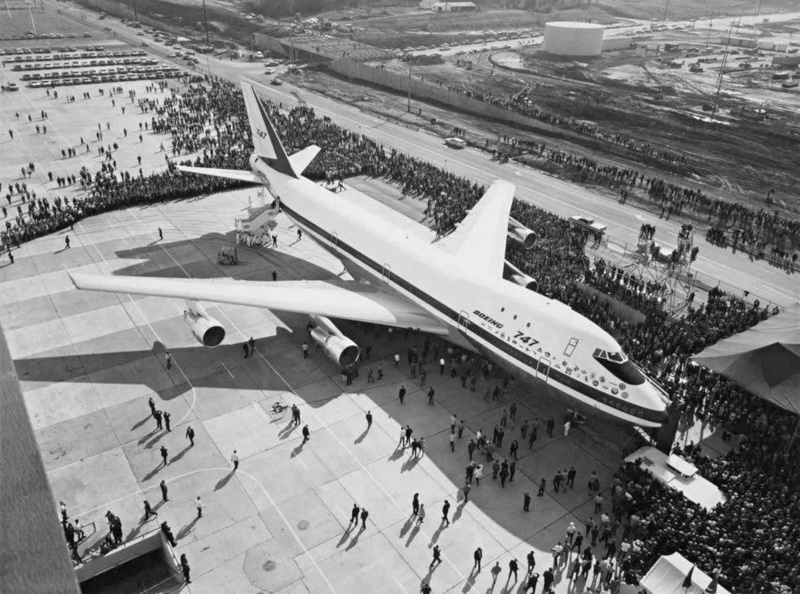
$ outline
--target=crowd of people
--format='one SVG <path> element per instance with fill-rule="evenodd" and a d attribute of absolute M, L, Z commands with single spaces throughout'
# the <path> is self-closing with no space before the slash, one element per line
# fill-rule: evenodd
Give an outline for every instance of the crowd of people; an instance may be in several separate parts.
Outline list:
<path fill-rule="evenodd" d="M 633 523 L 632 538 L 638 539 L 643 554 L 629 568 L 628 582 L 645 572 L 660 556 L 678 551 L 733 592 L 752 594 L 793 594 L 800 586 L 800 566 L 797 562 L 797 552 L 800 548 L 800 507 L 796 489 L 797 467 L 784 457 L 786 450 L 773 453 L 765 451 L 765 445 L 745 442 L 740 448 L 724 457 L 714 459 L 704 456 L 697 447 L 678 448 L 675 452 L 691 459 L 703 475 L 723 491 L 728 501 L 711 510 L 707 510 L 656 480 L 642 464 L 626 464 L 617 474 L 624 485 L 622 503 L 614 512 L 628 514 L 628 527 Z"/>
<path fill-rule="evenodd" d="M 502 141 L 507 145 L 495 150 L 493 158 L 520 157 L 527 154 L 534 156 L 533 160 L 522 160 L 536 167 L 558 174 L 576 182 L 602 186 L 619 192 L 623 201 L 633 196 L 660 207 L 662 218 L 686 214 L 712 225 L 708 240 L 723 246 L 731 244 L 734 248 L 744 249 L 762 258 L 767 258 L 779 265 L 795 265 L 798 257 L 796 250 L 800 236 L 800 221 L 763 209 L 755 209 L 729 201 L 711 197 L 699 189 L 685 187 L 654 176 L 647 176 L 643 172 L 617 165 L 605 165 L 593 158 L 551 148 L 540 142 L 504 137 Z"/>
<path fill-rule="evenodd" d="M 786 463 L 797 418 L 745 392 L 716 374 L 700 371 L 688 362 L 690 356 L 720 339 L 753 326 L 777 311 L 751 305 L 714 289 L 705 304 L 689 308 L 685 316 L 676 320 L 656 306 L 664 288 L 635 277 L 599 259 L 592 263 L 585 255 L 586 234 L 572 229 L 568 221 L 531 204 L 515 200 L 511 216 L 537 234 L 536 249 L 528 251 L 509 241 L 507 260 L 537 280 L 539 292 L 567 304 L 615 336 L 627 354 L 662 384 L 687 421 L 698 419 L 746 437 L 745 445 L 721 460 L 705 460 L 696 450 L 691 451 L 702 472 L 728 494 L 728 501 L 712 513 L 703 512 L 648 478 L 645 472 L 627 467 L 621 479 L 633 499 L 628 511 L 642 518 L 641 539 L 650 563 L 655 556 L 677 550 L 708 572 L 721 568 L 720 581 L 737 594 L 756 594 L 776 591 L 772 583 L 798 587 L 797 564 L 787 561 L 798 548 L 797 467 Z M 89 191 L 81 198 L 42 198 L 22 186 L 9 189 L 9 198 L 20 194 L 28 204 L 27 217 L 20 208 L 13 222 L 7 220 L 1 241 L 8 248 L 68 226 L 92 214 L 123 207 L 189 197 L 239 186 L 240 182 L 182 174 L 175 170 L 174 161 L 197 166 L 245 169 L 252 149 L 243 97 L 236 86 L 212 78 L 204 84 L 186 86 L 181 92 L 162 88 L 154 96 L 137 100 L 139 109 L 150 116 L 141 132 L 171 135 L 170 149 L 164 149 L 167 170 L 146 175 L 120 171 L 109 148 L 98 172 L 84 168 L 62 180 L 65 188 L 81 183 Z M 280 106 L 269 105 L 270 115 L 289 153 L 315 143 L 323 149 L 304 174 L 313 179 L 331 181 L 359 174 L 381 177 L 401 187 L 404 195 L 425 200 L 430 224 L 440 236 L 449 233 L 484 193 L 483 186 L 339 127 L 303 106 L 284 113 Z M 716 205 L 698 192 L 688 194 L 658 180 L 614 168 L 589 168 L 596 175 L 631 185 L 648 185 L 648 193 L 669 195 L 768 229 L 787 228 L 786 223 L 768 214 L 754 214 L 734 205 Z M 612 295 L 647 314 L 643 324 L 631 324 L 613 312 L 607 301 L 580 288 L 582 282 Z M 796 441 L 790 454 L 799 454 Z"/>
<path fill-rule="evenodd" d="M 547 111 L 535 105 L 529 96 L 529 90 L 525 89 L 521 92 L 508 96 L 491 93 L 477 93 L 467 90 L 461 90 L 456 87 L 450 87 L 450 90 L 458 90 L 470 96 L 505 109 L 519 113 L 565 130 L 605 142 L 620 147 L 663 165 L 674 166 L 685 166 L 688 162 L 688 156 L 676 152 L 658 148 L 647 142 L 642 142 L 630 137 L 597 126 L 597 124 Z"/>

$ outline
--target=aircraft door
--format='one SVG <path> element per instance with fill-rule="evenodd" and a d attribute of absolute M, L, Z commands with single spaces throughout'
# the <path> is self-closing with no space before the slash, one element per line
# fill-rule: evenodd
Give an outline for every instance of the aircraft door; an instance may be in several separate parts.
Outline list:
<path fill-rule="evenodd" d="M 469 313 L 463 310 L 459 313 L 458 324 L 458 330 L 461 332 L 465 332 L 469 329 L 470 323 L 469 317 Z"/>
<path fill-rule="evenodd" d="M 549 376 L 551 364 L 550 360 L 543 358 L 539 360 L 537 367 L 537 377 L 541 380 L 547 383 L 549 380 Z"/>

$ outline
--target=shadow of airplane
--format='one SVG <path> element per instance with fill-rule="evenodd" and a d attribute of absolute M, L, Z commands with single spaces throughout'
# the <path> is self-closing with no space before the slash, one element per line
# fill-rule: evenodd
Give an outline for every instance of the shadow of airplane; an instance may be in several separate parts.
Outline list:
<path fill-rule="evenodd" d="M 290 389 L 279 376 L 284 375 L 306 405 L 319 408 L 329 401 L 330 393 L 323 390 L 324 396 L 310 396 L 315 390 L 303 391 L 304 387 L 336 375 L 340 369 L 316 351 L 309 361 L 291 355 L 290 348 L 300 353 L 299 345 L 306 337 L 306 315 L 278 313 L 279 318 L 291 331 L 279 325 L 272 336 L 256 338 L 257 357 L 242 359 L 241 342 L 208 349 L 202 346 L 169 347 L 174 370 L 166 370 L 164 343 L 150 339 L 138 349 L 111 351 L 120 340 L 103 337 L 72 343 L 70 354 L 61 349 L 56 354 L 35 356 L 15 361 L 21 382 L 61 382 L 144 385 L 161 396 L 161 400 L 166 402 L 195 388 L 254 390 L 284 392 Z M 258 251 L 241 248 L 243 266 L 219 267 L 216 263 L 216 251 L 224 242 L 233 243 L 232 234 L 209 234 L 197 240 L 138 247 L 117 252 L 118 258 L 144 260 L 121 269 L 115 274 L 185 278 L 185 274 L 164 251 L 202 251 L 205 257 L 197 262 L 185 264 L 184 268 L 195 278 L 216 278 L 228 276 L 251 280 L 269 280 L 275 262 L 280 262 L 281 269 L 290 269 L 294 263 L 330 279 L 336 276 L 307 262 L 276 251 Z M 337 326 L 362 347 L 374 345 L 373 360 L 378 361 L 412 346 L 421 348 L 424 336 L 414 334 L 404 337 L 402 332 L 395 332 L 392 338 L 372 336 L 376 328 L 336 321 Z M 451 454 L 449 447 L 432 448 L 425 455 L 457 485 L 463 485 L 463 466 L 450 464 Z M 526 538 L 532 535 L 528 523 L 498 515 L 498 521 L 507 529 Z M 518 396 L 518 401 L 529 403 L 532 410 L 560 410 L 544 402 L 545 396 L 537 394 L 535 399 Z M 421 528 L 410 520 L 403 527 L 401 536 L 409 547 Z M 155 431 L 141 439 L 151 447 L 160 440 L 163 432 Z M 422 457 L 410 457 L 401 464 L 402 473 L 411 470 Z M 401 460 L 407 450 L 399 446 L 390 456 L 390 460 Z M 141 479 L 145 484 L 161 470 L 160 464 Z M 464 506 L 462 502 L 454 511 L 453 522 L 461 519 Z M 290 424 L 281 430 L 282 437 L 296 436 Z M 355 545 L 360 535 L 347 530 L 347 538 L 353 537 L 348 549 Z M 434 365 L 429 363 L 430 380 L 439 379 Z M 299 443 L 291 453 L 291 457 L 299 456 L 305 444 Z M 182 529 L 179 538 L 189 533 L 197 519 Z M 140 428 L 151 418 L 149 414 L 133 425 Z M 477 503 L 491 516 L 495 516 L 490 505 Z M 366 432 L 354 442 L 359 448 L 369 445 L 361 442 Z M 401 427 L 407 420 L 398 411 L 397 420 Z M 223 488 L 227 482 L 225 477 L 217 483 L 217 489 Z M 263 359 L 267 360 L 279 373 L 270 370 Z M 149 412 L 144 401 L 140 415 Z M 225 366 L 224 362 L 235 362 L 236 368 Z M 375 401 L 371 409 L 382 408 L 381 404 Z M 554 499 L 559 502 L 562 495 L 555 495 Z M 224 326 L 226 318 L 219 316 Z"/>
<path fill-rule="evenodd" d="M 224 266 L 217 263 L 217 252 L 219 248 L 235 244 L 235 231 L 225 233 L 208 233 L 197 238 L 172 241 L 162 240 L 133 248 L 121 249 L 114 252 L 115 257 L 122 260 L 130 259 L 138 261 L 115 271 L 114 275 L 177 278 L 187 278 L 187 273 L 193 278 L 229 278 L 241 280 L 271 280 L 271 270 L 304 270 L 303 280 L 332 280 L 340 278 L 337 274 L 312 262 L 272 248 L 250 247 L 241 244 L 237 246 L 238 265 Z M 204 258 L 185 263 L 186 255 L 198 251 Z M 297 278 L 281 278 L 281 280 L 301 280 Z M 98 243 L 96 247 L 102 247 L 103 243 Z M 175 261 L 182 262 L 180 267 Z"/>

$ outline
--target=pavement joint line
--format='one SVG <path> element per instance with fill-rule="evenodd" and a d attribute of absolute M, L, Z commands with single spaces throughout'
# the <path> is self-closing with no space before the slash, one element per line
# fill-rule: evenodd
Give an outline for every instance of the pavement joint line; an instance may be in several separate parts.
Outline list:
<path fill-rule="evenodd" d="M 223 361 L 221 364 L 221 365 L 230 376 L 231 378 L 235 378 L 235 377 L 231 371 L 229 369 Z"/>
<path fill-rule="evenodd" d="M 73 146 L 65 137 L 54 122 L 50 122 L 49 118 L 46 120 L 41 120 L 41 122 L 46 122 L 51 125 L 61 139 L 66 145 L 71 147 Z M 29 93 L 27 91 L 20 89 L 25 99 L 30 105 L 32 110 L 36 110 L 34 101 L 29 97 Z M 82 165 L 88 167 L 86 156 L 87 153 L 82 153 L 79 159 Z M 47 187 L 45 182 L 42 185 L 47 193 L 51 196 L 55 189 L 52 190 Z M 33 160 L 37 165 L 41 167 L 41 162 L 37 160 Z M 35 122 L 29 122 L 32 126 L 36 126 Z M 46 173 L 41 169 L 40 170 L 46 177 Z M 27 151 L 25 151 L 26 159 L 30 157 L 27 156 Z M 24 146 L 28 143 L 24 142 L 21 144 Z M 78 155 L 78 151 L 76 149 L 76 156 Z M 38 108 L 40 112 L 43 109 Z M 64 188 L 56 188 L 60 190 Z M 38 133 L 36 136 L 40 136 Z"/>
<path fill-rule="evenodd" d="M 401 590 L 407 594 L 408 591 L 405 588 L 399 581 L 397 578 L 398 577 L 393 577 L 394 580 Z"/>
<path fill-rule="evenodd" d="M 330 434 L 358 465 L 363 472 L 373 481 L 390 501 L 400 510 L 404 509 L 389 492 L 384 487 L 371 472 L 338 437 L 330 428 L 315 410 L 311 408 L 312 415 L 316 418 L 320 425 Z M 289 387 L 290 391 L 300 398 L 296 391 L 277 369 L 264 356 L 259 349 L 255 349 L 256 352 L 262 359 L 285 384 Z M 459 577 L 463 580 L 464 576 L 454 564 L 448 560 L 447 561 Z M 241 334 L 241 332 L 225 313 L 220 310 L 220 312 L 231 324 L 234 329 Z M 421 531 L 430 540 L 429 533 Z M 392 540 L 387 537 L 387 540 L 392 544 Z M 335 480 L 341 484 L 340 479 Z M 383 534 L 383 530 L 378 531 Z M 342 486 L 347 491 L 346 487 Z"/>
<path fill-rule="evenodd" d="M 335 594 L 336 590 L 329 581 L 308 549 L 302 542 L 290 523 L 261 482 L 253 476 L 245 471 L 238 470 L 237 474 L 247 477 L 256 483 L 269 500 L 274 509 L 280 516 L 293 536 L 310 560 L 330 589 Z M 140 489 L 122 497 L 89 510 L 87 510 L 75 515 L 87 515 L 118 502 L 138 494 L 143 494 L 148 491 L 157 489 L 158 485 L 154 485 L 147 489 Z M 208 467 L 188 472 L 169 479 L 165 479 L 167 483 L 172 483 L 182 478 L 203 472 L 218 471 L 231 472 L 230 468 L 226 467 Z"/>
<path fill-rule="evenodd" d="M 314 558 L 310 553 L 294 530 L 288 520 L 278 507 L 261 482 L 251 475 L 242 471 L 243 475 L 247 476 L 259 486 L 282 519 L 296 540 L 315 567 L 332 592 L 336 593 L 336 590 L 324 574 Z M 271 364 L 261 353 L 258 349 L 254 349 L 285 385 L 297 396 L 296 392 L 286 380 Z M 159 245 L 183 272 L 188 278 L 192 278 L 185 269 L 163 245 Z M 220 308 L 220 314 L 224 316 L 231 324 L 235 330 L 244 336 L 239 329 Z M 260 406 L 256 404 L 257 407 L 263 411 Z"/>
<path fill-rule="evenodd" d="M 313 415 L 323 427 L 339 444 L 380 489 L 389 500 L 393 502 L 398 509 L 402 510 L 402 507 L 374 476 L 328 426 L 312 408 Z M 294 388 L 260 351 L 256 347 L 255 351 L 261 358 L 273 371 L 276 375 L 289 389 L 293 393 L 299 398 L 301 398 Z M 245 336 L 238 327 L 227 315 L 224 311 L 219 310 L 221 315 L 226 318 L 234 330 L 244 337 Z M 188 278 L 192 278 L 182 265 L 162 246 L 161 247 L 184 273 Z M 463 580 L 464 576 L 454 564 L 448 560 L 449 563 L 459 577 Z M 425 537 L 430 537 L 427 533 Z M 187 240 L 191 241 L 188 237 Z"/>
<path fill-rule="evenodd" d="M 257 403 L 253 401 L 253 405 L 267 421 L 269 425 L 272 421 L 264 409 Z M 300 456 L 295 456 L 302 464 L 305 469 L 309 470 L 306 464 Z M 260 453 L 262 452 L 257 452 Z M 253 454 L 256 455 L 258 454 Z"/>
<path fill-rule="evenodd" d="M 395 505 L 397 508 L 402 510 L 402 508 L 394 498 L 389 493 L 385 491 L 382 486 L 372 474 L 355 456 L 350 449 L 345 446 L 341 441 L 333 432 L 328 425 L 321 421 L 320 417 L 315 412 L 314 416 L 319 420 L 321 425 L 338 441 L 343 449 L 348 452 L 353 459 L 357 462 L 360 467 L 379 487 L 385 494 Z M 259 350 L 258 353 L 259 355 L 269 367 L 271 367 L 276 374 L 286 385 L 296 396 L 297 392 L 292 387 L 274 367 Z M 184 273 L 187 277 L 192 278 L 185 269 L 166 248 L 162 245 L 158 243 L 158 247 L 159 247 L 167 253 L 167 254 Z M 274 501 L 260 482 L 251 475 L 245 473 L 241 473 L 246 475 L 257 483 L 262 490 L 267 496 L 274 505 Z M 464 578 L 463 574 L 457 569 L 447 557 L 445 554 L 443 557 L 453 568 L 458 575 L 463 581 Z M 221 309 L 220 313 L 230 322 L 232 326 L 238 333 L 243 335 L 240 330 Z M 177 479 L 199 471 L 194 471 L 180 476 L 170 480 L 170 482 Z M 565 509 L 566 515 L 570 515 L 570 511 L 565 508 L 558 501 L 554 501 L 561 507 Z M 394 549 L 398 550 L 394 542 L 390 538 L 388 539 Z M 314 564 L 320 572 L 324 579 L 329 583 L 327 579 L 321 571 L 316 563 Z M 287 524 L 292 531 L 293 531 L 291 527 L 285 517 L 281 514 L 282 518 Z M 409 566 L 412 572 L 418 575 L 416 571 L 411 567 Z M 132 216 L 138 221 L 139 221 L 135 214 L 131 213 Z M 559 520 L 564 514 L 558 519 L 554 520 L 555 521 L 549 525 L 551 525 Z M 92 244 L 95 248 L 99 253 L 99 249 L 93 244 Z M 325 400 L 332 400 L 337 397 L 333 397 Z M 383 531 L 380 530 L 378 531 L 386 536 Z M 447 429 L 443 429 L 440 433 L 445 432 Z M 395 384 L 399 382 L 390 382 L 390 384 Z M 340 479 L 336 479 L 340 484 L 341 483 Z M 308 555 L 308 550 L 304 548 L 304 549 Z M 497 405 L 499 406 L 505 403 L 501 403 Z M 509 549 L 504 549 L 506 553 Z M 150 236 L 154 235 L 151 231 Z M 134 493 L 128 496 L 136 495 Z M 127 243 L 126 239 L 122 240 Z M 403 382 L 402 379 L 397 381 Z M 407 375 L 405 380 L 408 380 Z M 184 233 L 178 229 L 182 234 Z M 105 263 L 105 259 L 103 258 L 103 259 Z M 107 261 L 106 264 L 108 266 Z M 124 499 L 125 497 L 121 498 Z"/>
<path fill-rule="evenodd" d="M 158 212 L 173 225 L 176 230 L 183 235 L 186 240 L 194 245 L 207 261 L 211 262 L 222 275 L 227 278 L 236 278 L 234 277 L 228 277 L 217 262 L 216 262 L 207 254 L 198 248 L 195 240 L 188 237 L 183 230 L 179 227 L 157 206 Z M 160 242 L 157 246 L 162 248 L 188 278 L 193 278 L 177 260 L 172 255 Z M 313 374 L 321 369 L 320 364 L 315 364 L 306 377 L 311 377 Z M 235 330 L 241 335 L 243 340 L 246 340 L 246 335 L 236 326 L 234 326 Z M 289 387 L 291 391 L 294 391 L 290 384 L 282 377 L 280 379 Z M 131 211 L 131 214 L 138 223 L 139 219 Z M 151 237 L 156 234 L 150 232 Z M 282 242 L 282 248 L 286 243 Z M 220 314 L 225 315 L 221 310 Z M 232 322 L 226 315 L 225 317 Z M 270 365 L 273 370 L 275 369 Z"/>
<path fill-rule="evenodd" d="M 179 425 L 191 414 L 196 403 L 197 396 L 195 387 L 176 360 L 174 364 L 183 377 L 186 382 L 191 388 L 193 397 L 190 405 L 185 414 L 174 424 Z M 147 325 L 162 345 L 167 349 L 166 344 L 152 326 L 137 301 L 133 299 L 131 295 L 127 294 L 129 299 L 137 309 Z M 113 276 L 113 272 L 105 258 L 96 246 L 90 241 L 103 260 L 110 274 Z M 128 312 L 128 316 L 137 328 L 140 327 Z M 123 243 L 127 244 L 127 240 L 122 238 Z"/>

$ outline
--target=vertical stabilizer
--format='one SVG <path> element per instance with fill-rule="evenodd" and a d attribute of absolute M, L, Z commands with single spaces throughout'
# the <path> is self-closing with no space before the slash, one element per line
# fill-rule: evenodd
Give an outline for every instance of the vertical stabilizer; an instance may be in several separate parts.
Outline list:
<path fill-rule="evenodd" d="M 272 168 L 279 172 L 292 177 L 299 177 L 293 167 L 262 102 L 257 96 L 252 86 L 242 82 L 242 88 L 247 112 L 251 128 L 255 155 L 260 158 Z"/>

